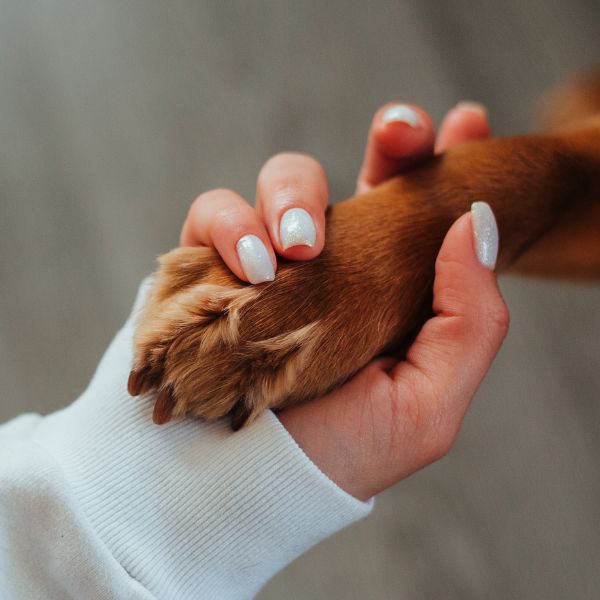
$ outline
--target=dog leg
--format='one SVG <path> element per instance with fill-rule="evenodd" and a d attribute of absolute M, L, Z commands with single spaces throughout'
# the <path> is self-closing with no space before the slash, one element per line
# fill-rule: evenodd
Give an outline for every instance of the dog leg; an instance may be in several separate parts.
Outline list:
<path fill-rule="evenodd" d="M 332 206 L 327 220 L 327 244 L 319 257 L 306 263 L 280 264 L 275 281 L 252 286 L 239 282 L 211 248 L 179 248 L 162 257 L 147 304 L 140 315 L 135 341 L 135 364 L 130 380 L 130 392 L 134 395 L 154 388 L 159 391 L 154 418 L 158 423 L 186 414 L 213 420 L 231 413 L 236 429 L 268 407 L 275 409 L 316 397 L 341 384 L 377 354 L 398 346 L 423 323 L 430 310 L 435 259 L 445 234 L 452 222 L 478 199 L 490 203 L 497 218 L 501 237 L 498 270 L 506 269 L 520 257 L 534 256 L 534 248 L 553 232 L 559 231 L 566 215 L 589 210 L 598 215 L 600 125 L 594 119 L 566 132 L 465 143 L 400 177 L 391 180 L 366 194 Z M 544 272 L 548 262 L 532 262 L 534 271 Z"/>

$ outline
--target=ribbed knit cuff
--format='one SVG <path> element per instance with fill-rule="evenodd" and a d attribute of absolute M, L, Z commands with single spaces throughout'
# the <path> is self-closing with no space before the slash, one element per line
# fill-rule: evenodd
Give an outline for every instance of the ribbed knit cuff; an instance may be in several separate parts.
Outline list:
<path fill-rule="evenodd" d="M 272 413 L 266 411 L 255 423 L 234 434 L 226 421 L 209 424 L 198 420 L 187 420 L 156 427 L 151 420 L 153 397 L 133 398 L 126 393 L 127 376 L 131 366 L 132 324 L 131 318 L 106 352 L 88 389 L 73 405 L 44 419 L 35 432 L 35 441 L 47 449 L 61 465 L 84 512 L 103 543 L 128 572 L 158 598 L 250 598 L 271 577 L 305 550 L 347 525 L 369 514 L 373 502 L 363 503 L 349 495 L 327 478 L 305 455 Z"/>

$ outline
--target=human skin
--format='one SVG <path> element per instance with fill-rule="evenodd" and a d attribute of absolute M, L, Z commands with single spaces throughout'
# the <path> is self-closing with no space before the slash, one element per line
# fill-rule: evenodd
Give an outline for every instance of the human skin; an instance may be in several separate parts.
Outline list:
<path fill-rule="evenodd" d="M 437 258 L 433 306 L 434 316 L 426 322 L 402 362 L 388 356 L 374 360 L 344 385 L 325 396 L 280 412 L 279 420 L 313 462 L 338 485 L 359 499 L 367 499 L 445 455 L 453 445 L 471 400 L 502 343 L 508 328 L 508 311 L 500 295 L 493 271 L 481 264 L 475 250 L 470 212 L 458 219 L 449 230 Z M 238 240 L 251 233 L 261 240 L 275 271 L 277 254 L 289 260 L 310 260 L 320 253 L 326 241 L 324 235 L 328 194 L 326 174 L 318 162 L 305 154 L 281 153 L 266 161 L 258 176 L 255 209 L 232 190 L 218 189 L 203 193 L 193 202 L 181 232 L 181 245 L 213 245 L 235 275 L 249 282 L 238 251 Z M 436 137 L 430 116 L 417 106 L 396 103 L 383 106 L 374 116 L 368 136 L 365 156 L 357 181 L 357 193 L 362 193 L 436 153 L 462 142 L 489 136 L 489 125 L 483 107 L 463 102 L 448 112 Z M 315 223 L 312 245 L 298 244 L 285 248 L 280 227 L 284 213 L 291 208 L 303 208 Z"/>

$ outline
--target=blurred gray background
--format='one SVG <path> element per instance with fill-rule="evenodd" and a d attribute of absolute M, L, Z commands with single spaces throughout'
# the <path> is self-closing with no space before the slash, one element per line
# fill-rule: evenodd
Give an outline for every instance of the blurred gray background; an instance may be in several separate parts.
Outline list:
<path fill-rule="evenodd" d="M 210 188 L 227 185 L 252 200 L 256 173 L 268 156 L 285 149 L 313 153 L 327 168 L 334 200 L 351 194 L 371 115 L 384 101 L 402 99 L 419 102 L 439 120 L 445 110 L 462 98 L 486 103 L 496 134 L 520 133 L 529 127 L 533 103 L 541 89 L 600 58 L 600 4 L 595 0 L 477 2 L 306 0 L 301 2 L 57 0 L 0 2 L 0 421 L 25 411 L 49 412 L 68 403 L 82 391 L 106 345 L 128 313 L 138 282 L 153 269 L 154 257 L 177 244 L 179 227 L 194 196 Z M 455 448 L 448 457 L 380 496 L 373 516 L 309 552 L 268 584 L 261 599 L 595 599 L 600 591 L 600 287 L 505 279 L 500 284 L 512 312 L 512 331 L 477 397 Z"/>

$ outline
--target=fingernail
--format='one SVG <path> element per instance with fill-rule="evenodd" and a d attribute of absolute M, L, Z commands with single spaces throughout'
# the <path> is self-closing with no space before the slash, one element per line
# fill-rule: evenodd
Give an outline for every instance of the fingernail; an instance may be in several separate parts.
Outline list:
<path fill-rule="evenodd" d="M 401 104 L 390 106 L 383 114 L 382 119 L 384 123 L 399 122 L 407 123 L 410 127 L 417 129 L 421 127 L 422 125 L 420 117 L 417 112 L 407 105 Z"/>
<path fill-rule="evenodd" d="M 280 236 L 283 250 L 293 246 L 302 245 L 313 247 L 316 241 L 316 228 L 312 218 L 307 211 L 301 208 L 291 208 L 284 213 L 280 222 Z"/>
<path fill-rule="evenodd" d="M 262 240 L 255 235 L 250 234 L 244 236 L 237 241 L 236 249 L 244 272 L 250 283 L 255 284 L 267 281 L 273 281 L 275 276 L 274 267 L 270 256 Z"/>
<path fill-rule="evenodd" d="M 486 107 L 482 104 L 477 102 L 471 101 L 459 101 L 455 107 L 455 109 L 475 111 L 479 113 L 484 113 L 482 114 L 487 115 L 487 111 Z"/>
<path fill-rule="evenodd" d="M 485 267 L 491 270 L 495 268 L 498 251 L 499 241 L 499 237 L 497 225 L 492 209 L 486 202 L 474 202 L 471 206 L 471 217 L 473 232 L 475 249 L 479 262 Z"/>

